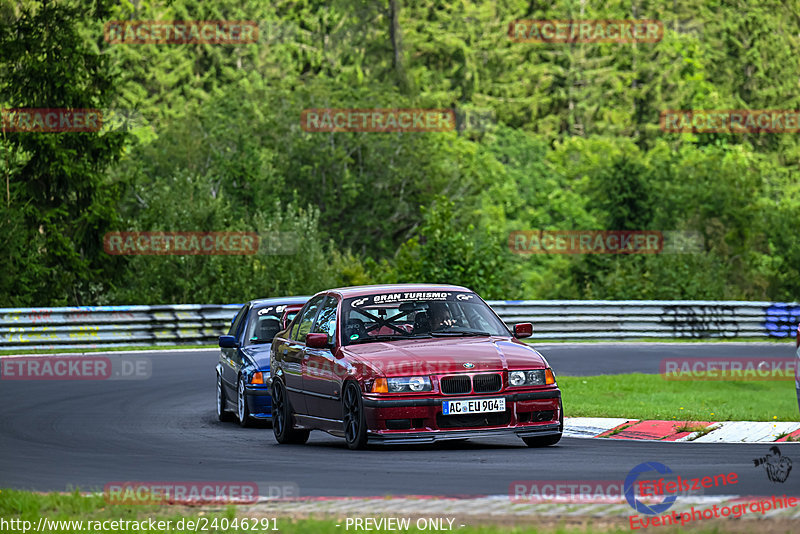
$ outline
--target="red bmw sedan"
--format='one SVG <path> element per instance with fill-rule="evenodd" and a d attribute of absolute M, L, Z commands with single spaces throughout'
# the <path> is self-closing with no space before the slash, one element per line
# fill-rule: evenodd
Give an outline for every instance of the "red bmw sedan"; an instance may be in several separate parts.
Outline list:
<path fill-rule="evenodd" d="M 415 443 L 516 434 L 530 447 L 553 445 L 560 440 L 564 426 L 561 396 L 552 370 L 541 354 L 518 339 L 532 335 L 531 323 L 516 324 L 512 331 L 477 294 L 462 286 L 407 284 L 352 287 L 328 290 L 313 296 L 284 331 L 278 333 L 271 346 L 272 427 L 278 443 L 305 443 L 311 430 L 321 430 L 343 438 L 351 449 L 363 448 L 370 442 Z"/>

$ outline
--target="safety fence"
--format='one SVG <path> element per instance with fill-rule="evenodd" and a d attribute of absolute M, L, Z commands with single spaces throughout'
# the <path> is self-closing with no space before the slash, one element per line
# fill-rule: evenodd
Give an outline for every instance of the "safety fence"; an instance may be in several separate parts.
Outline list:
<path fill-rule="evenodd" d="M 534 323 L 534 338 L 544 340 L 595 339 L 600 340 L 655 338 L 778 338 L 794 337 L 800 317 L 800 303 L 786 303 L 731 301 L 489 301 L 490 305 L 508 325 L 524 322 Z M 31 308 L 0 308 L 0 351 L 51 348 L 86 348 L 123 346 L 214 344 L 218 335 L 226 332 L 241 304 L 222 305 L 99 306 L 95 307 Z"/>

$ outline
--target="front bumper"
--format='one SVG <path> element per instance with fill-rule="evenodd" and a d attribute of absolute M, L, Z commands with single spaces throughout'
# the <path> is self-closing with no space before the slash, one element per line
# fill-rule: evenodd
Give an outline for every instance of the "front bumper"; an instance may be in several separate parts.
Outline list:
<path fill-rule="evenodd" d="M 398 432 L 384 433 L 368 431 L 368 438 L 369 442 L 400 444 L 429 443 L 439 441 L 483 438 L 513 435 L 520 437 L 541 436 L 553 436 L 563 434 L 559 423 L 554 424 L 541 425 L 534 427 L 478 429 L 472 430 L 449 430 L 414 432 Z"/>
<path fill-rule="evenodd" d="M 501 392 L 494 394 L 389 399 L 364 396 L 363 403 L 368 430 L 368 439 L 373 442 L 412 443 L 424 443 L 445 440 L 515 435 L 521 437 L 559 435 L 562 431 L 560 422 L 561 418 L 560 390 L 554 388 L 544 390 L 513 393 Z M 442 412 L 442 402 L 452 400 L 477 400 L 504 397 L 507 405 L 505 412 L 445 416 Z"/>
<path fill-rule="evenodd" d="M 245 394 L 247 401 L 247 405 L 253 418 L 271 420 L 272 416 L 271 411 L 271 394 L 268 386 L 264 385 L 245 385 Z"/>

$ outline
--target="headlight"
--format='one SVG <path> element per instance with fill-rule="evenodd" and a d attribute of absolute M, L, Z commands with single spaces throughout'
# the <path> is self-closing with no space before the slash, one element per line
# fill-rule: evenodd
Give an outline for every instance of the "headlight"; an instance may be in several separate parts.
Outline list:
<path fill-rule="evenodd" d="M 393 377 L 387 379 L 388 393 L 417 392 L 432 391 L 432 385 L 429 377 L 425 376 L 417 376 L 413 377 Z"/>
<path fill-rule="evenodd" d="M 537 386 L 555 384 L 555 378 L 551 368 L 544 369 L 519 371 L 513 371 L 509 372 L 509 387 Z"/>

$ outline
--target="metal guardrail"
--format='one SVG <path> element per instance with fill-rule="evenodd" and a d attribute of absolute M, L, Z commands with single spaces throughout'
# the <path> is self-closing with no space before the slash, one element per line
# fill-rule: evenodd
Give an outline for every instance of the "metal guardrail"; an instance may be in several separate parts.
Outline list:
<path fill-rule="evenodd" d="M 732 301 L 553 301 L 489 301 L 490 305 L 507 324 L 530 322 L 534 324 L 534 338 L 545 339 L 615 339 L 648 338 L 712 338 L 767 337 L 780 338 L 793 337 L 800 321 L 800 303 L 787 303 Z"/>
<path fill-rule="evenodd" d="M 562 340 L 583 339 L 690 338 L 793 337 L 800 319 L 800 303 L 728 301 L 487 301 L 508 325 L 531 321 L 534 325 L 534 339 Z M 86 348 L 146 345 L 190 345 L 215 343 L 217 336 L 225 332 L 241 304 L 221 305 L 100 306 L 96 307 L 34 308 L 0 308 L 0 351 L 49 348 Z"/>
<path fill-rule="evenodd" d="M 94 348 L 98 347 L 193 344 L 204 344 L 213 343 L 219 335 L 229 327 L 232 319 L 240 308 L 241 304 L 224 305 L 177 305 L 72 307 L 54 308 L 0 308 L 0 351 L 27 348 Z"/>

